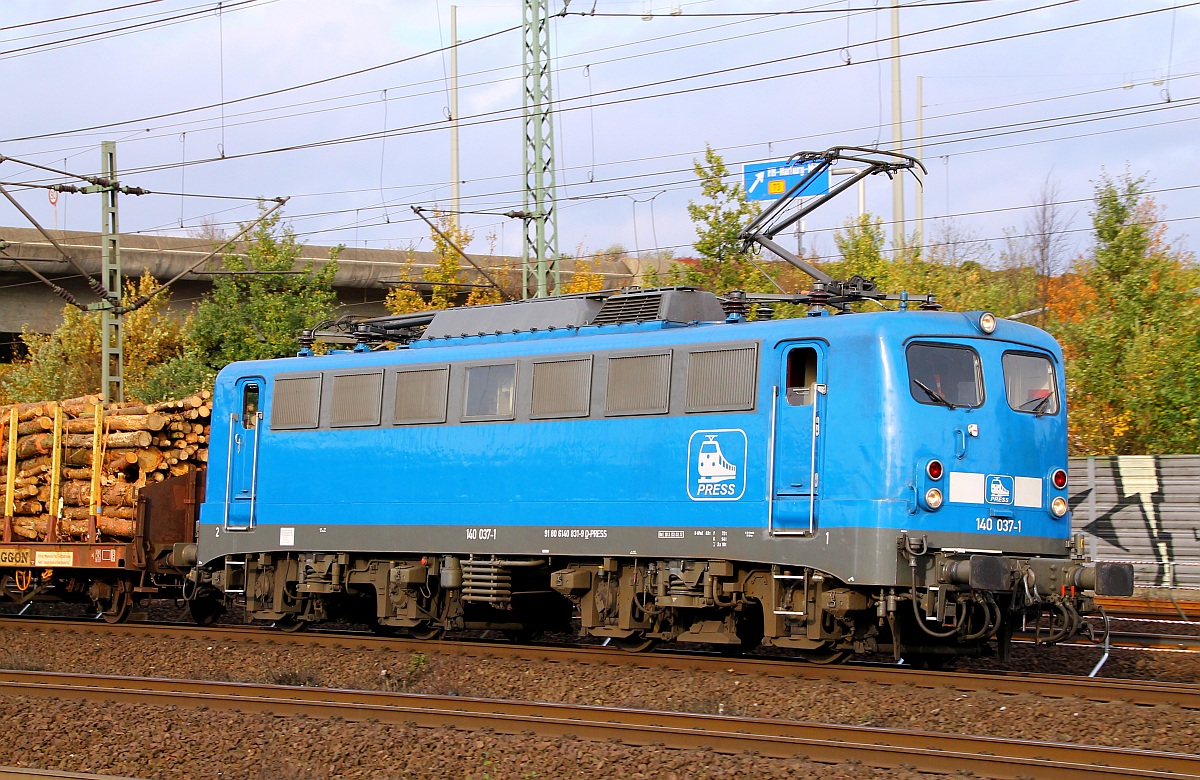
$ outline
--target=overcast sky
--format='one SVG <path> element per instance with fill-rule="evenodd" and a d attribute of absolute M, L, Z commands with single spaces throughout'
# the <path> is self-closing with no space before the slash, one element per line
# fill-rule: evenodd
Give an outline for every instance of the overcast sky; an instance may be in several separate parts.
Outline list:
<path fill-rule="evenodd" d="M 449 206 L 448 83 L 451 3 L 409 0 L 280 0 L 61 2 L 5 1 L 0 16 L 0 65 L 6 108 L 0 130 L 0 155 L 74 172 L 96 173 L 101 140 L 116 140 L 121 183 L 165 194 L 121 198 L 121 231 L 183 235 L 208 220 L 229 227 L 256 214 L 254 202 L 195 196 L 291 197 L 284 215 L 307 244 L 429 249 L 428 234 L 408 206 Z M 887 1 L 785 2 L 575 0 L 552 25 L 560 251 L 599 250 L 618 243 L 631 250 L 669 249 L 686 256 L 695 235 L 685 205 L 700 196 L 691 165 L 711 143 L 738 175 L 743 164 L 841 145 L 891 147 L 890 5 Z M 1100 173 L 1144 175 L 1170 221 L 1170 235 L 1186 244 L 1200 214 L 1200 79 L 1200 2 L 1080 0 L 906 0 L 900 12 L 905 148 L 915 154 L 918 76 L 923 80 L 926 233 L 937 236 L 937 221 L 949 214 L 959 232 L 1001 247 L 1005 229 L 1024 232 L 1031 204 L 1049 177 L 1073 222 L 1077 249 L 1086 247 L 1090 195 Z M 496 253 L 521 254 L 522 224 L 495 214 L 522 207 L 523 162 L 520 1 L 458 1 L 462 203 L 464 223 L 477 231 L 472 251 L 488 253 L 487 233 L 496 234 Z M 14 188 L 18 198 L 46 227 L 98 231 L 101 201 L 94 195 L 62 194 L 55 209 L 44 190 Z M 831 231 L 856 213 L 858 200 L 849 192 L 808 219 L 806 244 L 828 255 L 834 251 Z M 879 176 L 867 183 L 867 209 L 891 220 L 891 185 Z M 5 184 L 64 180 L 7 160 L 0 167 Z M 27 227 L 23 217 L 5 201 L 0 225 Z M 906 217 L 915 215 L 915 187 L 907 184 Z"/>

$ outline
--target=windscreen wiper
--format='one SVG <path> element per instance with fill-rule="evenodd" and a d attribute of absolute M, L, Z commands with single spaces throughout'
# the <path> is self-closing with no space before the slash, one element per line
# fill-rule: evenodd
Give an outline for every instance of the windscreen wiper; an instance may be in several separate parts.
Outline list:
<path fill-rule="evenodd" d="M 937 391 L 926 385 L 918 379 L 913 378 L 911 381 L 919 387 L 928 395 L 930 399 L 937 403 L 944 405 L 953 410 L 957 408 L 956 404 L 951 403 L 947 398 Z"/>
<path fill-rule="evenodd" d="M 1033 401 L 1038 402 L 1028 410 L 1034 412 L 1038 418 L 1047 413 L 1049 404 L 1054 396 L 1047 395 L 1038 399 L 1031 399 L 1020 406 L 1021 410 L 1025 410 L 1024 407 L 1028 405 Z"/>

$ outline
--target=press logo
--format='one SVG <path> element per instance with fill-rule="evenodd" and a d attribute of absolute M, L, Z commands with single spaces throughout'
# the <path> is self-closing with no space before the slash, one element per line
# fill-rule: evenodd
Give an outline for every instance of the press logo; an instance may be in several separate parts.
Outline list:
<path fill-rule="evenodd" d="M 745 489 L 745 471 L 748 447 L 745 432 L 739 429 L 723 429 L 719 430 L 701 430 L 693 433 L 689 442 L 688 471 L 688 494 L 692 500 L 736 500 L 741 498 Z"/>
<path fill-rule="evenodd" d="M 1013 488 L 1014 482 L 1012 477 L 999 475 L 988 475 L 986 479 L 987 490 L 986 495 L 987 503 L 992 504 L 1011 505 L 1013 501 Z"/>

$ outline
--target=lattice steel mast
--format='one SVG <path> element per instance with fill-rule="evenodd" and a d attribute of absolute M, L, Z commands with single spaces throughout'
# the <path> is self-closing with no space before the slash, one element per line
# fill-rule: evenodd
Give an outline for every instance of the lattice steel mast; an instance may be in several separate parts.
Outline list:
<path fill-rule="evenodd" d="M 118 188 L 116 181 L 116 142 L 104 140 L 101 144 L 102 168 L 101 177 L 110 184 L 100 190 L 102 197 L 102 277 L 106 301 L 95 306 L 101 309 L 102 346 L 101 359 L 101 392 L 105 402 L 124 402 L 123 355 L 123 312 L 121 308 L 122 278 L 117 202 Z"/>
<path fill-rule="evenodd" d="M 543 297 L 558 292 L 560 280 L 557 247 L 557 220 L 555 206 L 554 150 L 551 78 L 549 7 L 551 0 L 524 0 L 523 9 L 524 40 L 523 51 L 524 78 L 525 192 L 524 202 L 525 222 L 525 238 L 523 250 L 522 298 Z"/>

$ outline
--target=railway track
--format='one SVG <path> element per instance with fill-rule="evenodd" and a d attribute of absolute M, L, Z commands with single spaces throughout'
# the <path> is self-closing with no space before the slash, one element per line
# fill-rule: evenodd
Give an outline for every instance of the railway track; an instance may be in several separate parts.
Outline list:
<path fill-rule="evenodd" d="M 63 772 L 45 769 L 18 767 L 0 767 L 0 780 L 138 780 L 137 778 L 70 772 Z"/>
<path fill-rule="evenodd" d="M 1189 622 L 1200 623 L 1200 602 L 1189 599 L 1195 596 L 1192 590 L 1187 601 L 1172 597 L 1168 599 L 1156 598 L 1098 598 L 1097 602 L 1111 618 L 1154 621 L 1161 620 L 1180 620 Z"/>
<path fill-rule="evenodd" d="M 0 672 L 0 694 L 97 702 L 126 702 L 145 706 L 202 707 L 215 710 L 366 721 L 432 728 L 491 729 L 499 733 L 563 737 L 682 749 L 703 749 L 732 754 L 751 750 L 768 757 L 799 758 L 824 763 L 843 763 L 849 754 L 865 766 L 883 768 L 911 767 L 919 771 L 951 774 L 968 766 L 978 775 L 996 778 L 1047 778 L 1093 780 L 1098 776 L 1161 778 L 1200 777 L 1200 756 L 1054 743 L 766 719 L 455 697 L 179 680 L 33 672 Z"/>
<path fill-rule="evenodd" d="M 523 659 L 556 663 L 574 663 L 628 668 L 665 669 L 741 675 L 753 675 L 814 681 L 831 680 L 849 683 L 914 686 L 967 692 L 986 691 L 1009 695 L 1034 694 L 1055 698 L 1075 698 L 1092 701 L 1122 701 L 1144 706 L 1169 705 L 1200 711 L 1200 685 L 1008 672 L 926 671 L 886 664 L 853 663 L 827 666 L 783 657 L 727 657 L 690 652 L 664 651 L 644 654 L 627 652 L 602 646 L 517 645 L 466 640 L 430 641 L 379 637 L 366 633 L 289 633 L 244 626 L 199 627 L 192 625 L 136 624 L 111 625 L 106 623 L 46 620 L 0 619 L 0 632 L 35 630 L 117 636 L 164 637 L 211 642 L 295 644 L 348 649 L 420 653 L 433 651 L 466 657 Z"/>

